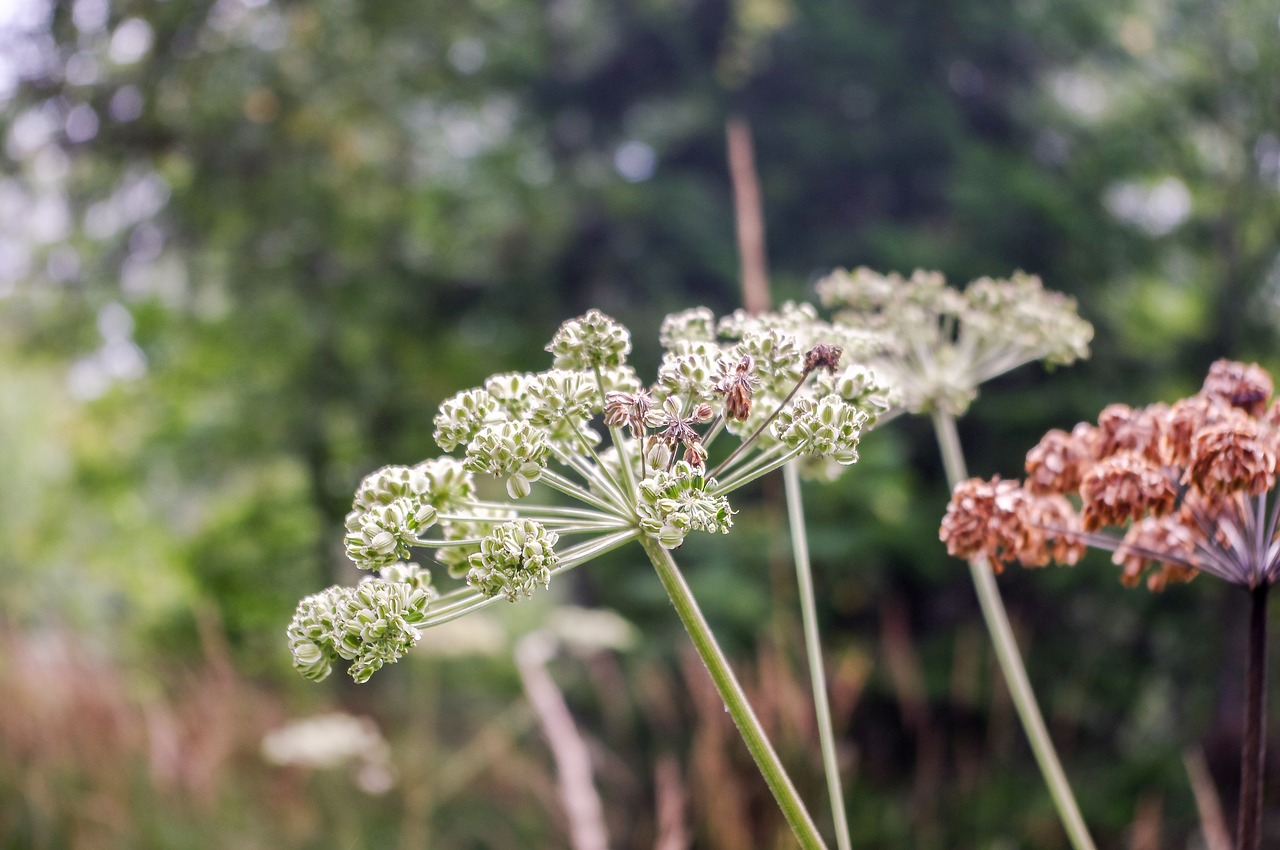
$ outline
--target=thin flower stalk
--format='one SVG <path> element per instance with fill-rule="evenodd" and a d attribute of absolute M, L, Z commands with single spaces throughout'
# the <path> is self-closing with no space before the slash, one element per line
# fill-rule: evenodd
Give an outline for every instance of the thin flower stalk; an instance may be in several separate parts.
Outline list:
<path fill-rule="evenodd" d="M 1051 431 L 1027 454 L 1025 481 L 968 479 L 956 485 L 940 534 L 952 555 L 986 558 L 996 570 L 1009 561 L 1033 568 L 1052 562 L 1074 564 L 1089 547 L 1111 552 L 1125 585 L 1145 584 L 1154 591 L 1207 574 L 1244 588 L 1250 595 L 1247 646 L 1238 843 L 1240 850 L 1256 850 L 1261 840 L 1261 803 L 1265 733 L 1266 600 L 1270 588 L 1280 577 L 1280 492 L 1276 489 L 1280 450 L 1280 400 L 1272 401 L 1273 381 L 1259 365 L 1222 360 L 1213 364 L 1199 393 L 1170 405 L 1158 404 L 1136 409 L 1118 403 L 1103 410 L 1096 423 L 1079 423 L 1071 432 Z"/>
<path fill-rule="evenodd" d="M 1027 738 L 1069 839 L 1077 850 L 1092 850 L 1094 845 L 1048 731 L 1032 687 L 993 573 L 984 557 L 968 559 L 970 573 L 998 663 Z M 953 418 L 944 412 L 935 412 L 934 417 L 935 433 L 941 449 L 949 485 L 953 488 L 969 476 Z"/>
<path fill-rule="evenodd" d="M 814 701 L 819 741 L 828 788 L 838 850 L 851 850 L 852 844 L 849 831 L 832 720 L 819 630 L 811 562 L 809 555 L 799 468 L 794 464 L 787 464 L 783 471 L 793 558 L 797 574 L 797 585 L 806 653 L 810 674 L 810 683 Z"/>
<path fill-rule="evenodd" d="M 305 677 L 321 681 L 338 661 L 351 661 L 350 675 L 360 682 L 409 651 L 428 629 L 504 599 L 514 603 L 530 597 L 564 572 L 634 540 L 644 547 L 788 821 L 805 848 L 823 845 L 713 640 L 669 554 L 693 532 L 729 533 L 735 513 L 728 498 L 734 490 L 790 461 L 834 472 L 856 462 L 860 433 L 881 409 L 866 397 L 878 392 L 855 367 L 838 368 L 841 351 L 868 350 L 866 335 L 820 323 L 812 307 L 790 305 L 762 320 L 735 314 L 720 320 L 702 309 L 671 317 L 662 328 L 665 355 L 656 382 L 645 388 L 626 361 L 631 337 L 624 327 L 596 310 L 563 324 L 548 347 L 555 360 L 545 372 L 500 374 L 445 401 L 434 421 L 436 441 L 444 451 L 462 455 L 379 469 L 362 481 L 346 521 L 346 555 L 370 575 L 353 588 L 332 587 L 303 600 L 287 632 L 296 667 Z M 728 432 L 742 442 L 726 454 L 733 468 L 723 483 L 708 471 L 707 435 Z M 421 548 L 461 587 L 441 594 L 428 571 L 408 561 Z M 539 485 L 577 505 L 550 505 L 529 499 Z M 506 501 L 484 493 L 487 479 L 506 491 Z"/>

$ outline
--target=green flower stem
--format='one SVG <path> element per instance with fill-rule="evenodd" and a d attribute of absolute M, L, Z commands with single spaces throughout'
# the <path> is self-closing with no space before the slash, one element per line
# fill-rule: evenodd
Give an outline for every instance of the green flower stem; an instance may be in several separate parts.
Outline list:
<path fill-rule="evenodd" d="M 640 541 L 654 566 L 665 589 L 738 730 L 800 844 L 806 850 L 825 850 L 826 846 L 748 702 L 744 693 L 671 554 L 652 537 L 641 535 Z"/>
<path fill-rule="evenodd" d="M 805 526 L 801 485 L 797 464 L 788 462 L 783 471 L 794 562 L 796 568 L 806 652 L 824 767 L 831 803 L 837 845 L 840 850 L 851 850 L 852 846 L 845 809 L 831 717 L 820 637 L 818 628 L 814 587 Z"/>
<path fill-rule="evenodd" d="M 502 596 L 487 597 L 470 587 L 462 587 L 444 594 L 432 601 L 427 614 L 420 626 L 427 627 L 442 624 L 506 599 Z M 551 576 L 555 577 L 585 562 L 625 544 L 638 535 L 636 529 L 629 529 L 575 545 L 562 552 L 559 564 L 549 572 Z"/>
<path fill-rule="evenodd" d="M 722 483 L 717 481 L 717 487 L 712 491 L 716 495 L 723 495 L 740 488 L 782 467 L 800 455 L 799 449 L 778 445 L 766 450 L 761 456 L 762 463 L 754 464 L 749 472 L 738 470 L 733 476 Z"/>
<path fill-rule="evenodd" d="M 588 486 L 596 488 L 602 497 L 606 497 L 617 510 L 625 505 L 625 500 L 620 492 L 615 490 L 610 482 L 599 469 L 589 463 L 587 459 L 577 454 L 558 448 L 552 445 L 552 453 L 566 467 L 581 476 Z"/>
<path fill-rule="evenodd" d="M 1032 749 L 1071 844 L 1077 850 L 1096 850 L 1089 834 L 1048 732 L 1021 658 L 992 570 L 983 557 L 969 561 L 970 571 L 997 658 Z M 953 488 L 968 476 L 954 418 L 946 412 L 934 412 L 933 421 L 949 483 Z"/>
<path fill-rule="evenodd" d="M 623 485 L 614 476 L 607 465 L 602 463 L 598 454 L 579 426 L 577 420 L 566 420 L 575 437 L 583 449 L 584 455 L 590 459 L 595 469 L 599 470 L 603 479 L 607 481 L 616 498 L 620 503 L 625 504 L 627 499 L 626 493 L 633 491 L 624 489 Z M 617 449 L 621 455 L 622 448 L 619 444 Z"/>
<path fill-rule="evenodd" d="M 599 498 L 568 479 L 548 469 L 543 471 L 539 480 L 566 495 L 593 506 L 608 514 L 616 515 L 619 506 Z"/>
<path fill-rule="evenodd" d="M 518 511 L 521 516 L 533 519 L 538 519 L 543 516 L 550 517 L 560 516 L 565 517 L 576 517 L 586 519 L 597 519 L 601 516 L 599 510 L 594 510 L 562 506 L 533 503 L 522 503 Z M 477 500 L 467 503 L 467 507 L 473 509 L 487 509 L 508 512 L 514 510 L 511 502 L 496 502 Z M 437 519 L 444 520 L 456 519 L 469 522 L 476 518 L 472 515 L 462 515 L 455 517 L 442 514 Z"/>
<path fill-rule="evenodd" d="M 792 400 L 804 385 L 810 373 L 805 372 L 787 395 L 749 437 L 743 440 L 731 452 L 712 472 L 708 477 L 713 477 L 731 467 L 734 461 L 752 445 L 761 435 L 765 433 L 768 427 L 781 412 Z"/>

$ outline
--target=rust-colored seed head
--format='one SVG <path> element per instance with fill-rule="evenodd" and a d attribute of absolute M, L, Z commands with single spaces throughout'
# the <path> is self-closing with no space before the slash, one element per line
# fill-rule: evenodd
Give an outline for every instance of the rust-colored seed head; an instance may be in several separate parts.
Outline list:
<path fill-rule="evenodd" d="M 1065 497 L 1057 494 L 1027 498 L 1023 508 L 1023 514 L 1026 537 L 1025 547 L 1019 554 L 1019 562 L 1026 567 L 1044 566 L 1052 562 L 1073 566 L 1084 554 L 1086 547 L 1081 536 L 1081 520 Z"/>
<path fill-rule="evenodd" d="M 1210 495 L 1244 491 L 1250 495 L 1257 495 L 1271 489 L 1275 485 L 1276 453 L 1259 438 L 1258 428 L 1249 418 L 1235 423 L 1214 425 L 1201 430 L 1193 436 L 1190 463 L 1182 482 L 1195 486 L 1200 492 Z"/>
<path fill-rule="evenodd" d="M 1050 430 L 1027 455 L 1025 467 L 1027 475 L 1026 489 L 1033 494 L 1065 493 L 1077 490 L 1080 485 L 1083 467 L 1092 462 L 1090 447 L 1078 427 L 1070 434 L 1058 429 Z"/>
<path fill-rule="evenodd" d="M 1145 457 L 1155 463 L 1162 463 L 1163 432 L 1168 408 L 1164 405 L 1155 405 L 1145 408 L 1135 409 L 1123 404 L 1113 404 L 1106 407 L 1099 416 L 1096 441 L 1094 445 L 1095 458 L 1104 459 L 1120 453 L 1134 453 Z"/>
<path fill-rule="evenodd" d="M 967 559 L 983 555 L 989 559 L 994 570 L 1000 573 L 1003 562 L 1016 560 L 1026 544 L 1026 533 L 1018 511 L 1028 497 L 1015 481 L 1005 481 L 997 477 L 988 482 L 975 478 L 960 483 L 955 488 L 941 527 L 940 536 L 951 555 Z"/>
<path fill-rule="evenodd" d="M 1199 572 L 1183 563 L 1179 564 L 1157 560 L 1151 556 L 1155 553 L 1164 553 L 1183 562 L 1195 562 L 1194 536 L 1177 514 L 1158 518 L 1148 517 L 1132 524 L 1120 545 L 1113 554 L 1112 561 L 1123 568 L 1121 580 L 1126 586 L 1135 587 L 1148 567 L 1154 567 L 1147 577 L 1148 588 L 1154 591 L 1162 590 L 1169 581 L 1182 582 L 1190 581 Z"/>
<path fill-rule="evenodd" d="M 1225 359 L 1221 359 L 1212 364 L 1202 388 L 1203 394 L 1221 399 L 1232 406 L 1239 408 L 1255 417 L 1263 414 L 1274 389 L 1272 379 L 1266 371 L 1256 363 L 1246 364 Z"/>
<path fill-rule="evenodd" d="M 1106 525 L 1121 525 L 1128 521 L 1137 519 L 1148 513 L 1158 516 L 1171 512 L 1176 504 L 1177 491 L 1166 475 L 1136 454 L 1127 453 L 1105 458 L 1086 473 L 1079 488 L 1083 506 L 1083 523 L 1086 531 L 1095 531 Z"/>

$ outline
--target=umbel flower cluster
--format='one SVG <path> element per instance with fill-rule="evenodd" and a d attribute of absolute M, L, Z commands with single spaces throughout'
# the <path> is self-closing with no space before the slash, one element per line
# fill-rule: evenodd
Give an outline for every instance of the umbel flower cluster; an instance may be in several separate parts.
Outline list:
<path fill-rule="evenodd" d="M 897 394 L 897 401 L 907 412 L 962 415 L 976 396 L 978 385 L 1025 363 L 1044 359 L 1050 366 L 1067 364 L 1088 356 L 1093 327 L 1077 315 L 1074 298 L 1044 289 L 1038 277 L 1018 272 L 1008 279 L 982 278 L 971 282 L 962 290 L 950 287 L 939 272 L 916 270 L 909 278 L 860 268 L 853 271 L 837 270 L 818 282 L 817 291 L 823 304 L 834 310 L 836 323 L 874 333 L 883 345 L 870 363 Z"/>
<path fill-rule="evenodd" d="M 1258 365 L 1221 360 L 1213 364 L 1199 393 L 1173 403 L 1136 408 L 1116 403 L 1104 409 L 1095 424 L 1080 423 L 1070 432 L 1051 430 L 1027 456 L 1025 481 L 970 479 L 956 486 L 940 533 L 951 554 L 965 558 L 986 557 L 997 570 L 1002 562 L 1018 561 L 1025 566 L 1076 562 L 1088 546 L 1111 551 L 1126 584 L 1136 585 L 1145 573 L 1148 587 L 1157 591 L 1171 581 L 1189 581 L 1201 571 L 1249 588 L 1273 584 L 1280 573 L 1280 499 L 1275 498 L 1277 457 L 1280 453 L 1280 400 L 1272 401 L 1273 379 Z"/>
<path fill-rule="evenodd" d="M 665 352 L 655 383 L 645 386 L 627 361 L 632 342 L 626 328 L 595 309 L 562 325 L 547 348 L 554 360 L 546 372 L 500 374 L 443 402 L 434 421 L 436 443 L 450 455 L 409 466 L 386 466 L 363 479 L 346 520 L 345 552 L 358 568 L 379 574 L 352 588 L 333 587 L 303 600 L 288 631 L 295 667 L 308 679 L 323 680 L 339 657 L 352 662 L 350 674 L 361 682 L 419 640 L 421 628 L 451 620 L 499 599 L 516 601 L 529 597 L 556 575 L 644 535 L 673 550 L 692 532 L 727 533 L 734 521 L 728 494 L 795 459 L 826 474 L 856 461 L 860 435 L 887 406 L 886 389 L 865 366 L 841 366 L 842 352 L 857 356 L 875 345 L 870 334 L 822 322 L 810 305 L 788 305 L 775 313 L 717 318 L 704 307 L 668 317 L 660 333 Z M 436 563 L 466 585 L 441 595 L 432 590 L 429 573 L 410 562 L 415 549 L 433 550 Z M 506 498 L 484 498 L 499 481 Z"/>

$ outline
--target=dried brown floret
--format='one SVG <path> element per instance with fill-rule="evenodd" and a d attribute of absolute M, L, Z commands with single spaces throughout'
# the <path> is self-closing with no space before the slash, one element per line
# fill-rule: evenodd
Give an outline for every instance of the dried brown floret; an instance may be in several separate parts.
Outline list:
<path fill-rule="evenodd" d="M 1027 495 L 1017 483 L 996 477 L 989 481 L 973 478 L 956 485 L 941 527 L 940 536 L 951 555 L 967 559 L 986 556 L 995 572 L 1002 571 L 1002 562 L 1011 562 L 1019 557 L 1026 543 L 1026 531 L 1019 512 L 1027 500 Z"/>
<path fill-rule="evenodd" d="M 633 438 L 638 438 L 644 433 L 646 416 L 654 405 L 654 399 L 647 390 L 642 389 L 637 392 L 612 391 L 605 394 L 604 421 L 608 427 L 628 427 Z"/>
<path fill-rule="evenodd" d="M 1056 494 L 1049 495 L 1028 497 L 1022 509 L 1026 538 L 1025 545 L 1019 556 L 1020 563 L 1026 567 L 1046 566 L 1050 561 L 1073 566 L 1083 555 L 1086 549 L 1082 534 L 1082 524 L 1080 518 L 1064 496 Z"/>
<path fill-rule="evenodd" d="M 1236 422 L 1210 426 L 1199 431 L 1193 436 L 1190 464 L 1183 478 L 1183 483 L 1192 485 L 1204 494 L 1223 494 L 1242 491 L 1254 496 L 1269 490 L 1275 485 L 1276 455 L 1273 449 L 1259 438 L 1259 429 L 1252 420 L 1246 418 Z"/>
<path fill-rule="evenodd" d="M 1191 456 L 1192 439 L 1197 432 L 1206 427 L 1227 420 L 1245 416 L 1242 412 L 1229 406 L 1222 400 L 1213 396 L 1199 393 L 1171 404 L 1166 419 L 1164 453 L 1168 463 L 1181 466 L 1187 465 Z"/>
<path fill-rule="evenodd" d="M 1212 364 L 1202 388 L 1204 394 L 1222 399 L 1232 406 L 1239 408 L 1253 416 L 1261 416 L 1265 410 L 1274 388 L 1270 375 L 1256 363 L 1246 364 L 1221 358 Z"/>
<path fill-rule="evenodd" d="M 819 343 L 809 350 L 805 356 L 803 372 L 807 375 L 818 368 L 823 368 L 830 372 L 834 372 L 839 363 L 843 350 L 840 346 L 824 343 Z"/>
<path fill-rule="evenodd" d="M 755 362 L 751 355 L 743 355 L 730 373 L 726 371 L 714 385 L 712 390 L 724 396 L 726 418 L 744 421 L 749 417 L 752 403 L 752 393 L 759 384 L 759 380 L 753 373 Z"/>
<path fill-rule="evenodd" d="M 1027 455 L 1025 467 L 1027 475 L 1026 487 L 1029 492 L 1036 494 L 1073 492 L 1079 488 L 1084 469 L 1093 462 L 1091 442 L 1094 429 L 1086 423 L 1080 423 L 1070 434 L 1059 429 L 1050 430 Z"/>
<path fill-rule="evenodd" d="M 1106 458 L 1089 470 L 1082 480 L 1080 491 L 1083 507 L 1083 524 L 1086 531 L 1095 531 L 1105 525 L 1120 525 L 1148 514 L 1159 516 L 1173 511 L 1178 493 L 1166 474 L 1135 453 L 1126 453 Z"/>
<path fill-rule="evenodd" d="M 1167 407 L 1161 404 L 1135 409 L 1123 404 L 1113 404 L 1106 407 L 1099 416 L 1096 441 L 1093 446 L 1096 459 L 1104 459 L 1123 452 L 1141 455 L 1155 463 L 1163 463 L 1162 450 Z"/>
<path fill-rule="evenodd" d="M 1187 582 L 1196 576 L 1194 534 L 1176 514 L 1158 518 L 1147 517 L 1132 525 L 1112 557 L 1113 563 L 1123 567 L 1121 580 L 1126 586 L 1135 587 L 1148 567 L 1154 567 L 1147 576 L 1148 589 L 1155 591 L 1162 590 L 1169 581 Z M 1162 559 L 1160 555 L 1166 555 L 1168 560 Z"/>

